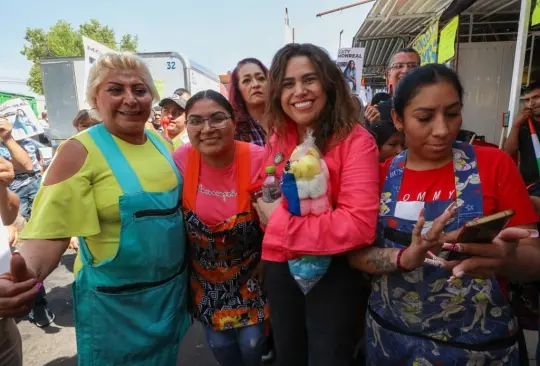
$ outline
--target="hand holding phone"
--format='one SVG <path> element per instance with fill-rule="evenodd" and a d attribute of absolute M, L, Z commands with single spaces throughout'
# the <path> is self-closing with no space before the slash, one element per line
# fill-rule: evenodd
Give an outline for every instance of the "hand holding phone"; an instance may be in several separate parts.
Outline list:
<path fill-rule="evenodd" d="M 508 210 L 473 220 L 465 224 L 459 233 L 457 241 L 459 243 L 491 243 L 496 237 L 506 226 L 514 215 L 515 214 L 513 210 Z"/>
<path fill-rule="evenodd" d="M 456 243 L 468 243 L 487 244 L 491 243 L 506 226 L 514 215 L 515 214 L 513 210 L 507 210 L 495 214 L 483 217 L 470 221 L 463 226 L 457 238 Z M 452 251 L 447 260 L 461 260 L 469 257 L 468 255 L 457 253 Z"/>

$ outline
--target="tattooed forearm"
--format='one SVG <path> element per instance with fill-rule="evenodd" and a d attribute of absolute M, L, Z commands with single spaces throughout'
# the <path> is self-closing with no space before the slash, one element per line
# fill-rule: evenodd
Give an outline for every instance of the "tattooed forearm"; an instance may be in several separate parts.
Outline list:
<path fill-rule="evenodd" d="M 394 250 L 389 248 L 373 248 L 371 252 L 369 253 L 366 261 L 368 265 L 372 265 L 377 272 L 391 272 L 397 270 L 396 261 L 392 255 Z"/>
<path fill-rule="evenodd" d="M 360 270 L 373 274 L 380 274 L 393 272 L 397 270 L 396 259 L 399 249 L 387 248 L 368 247 L 355 251 L 349 255 L 349 262 L 351 266 Z"/>

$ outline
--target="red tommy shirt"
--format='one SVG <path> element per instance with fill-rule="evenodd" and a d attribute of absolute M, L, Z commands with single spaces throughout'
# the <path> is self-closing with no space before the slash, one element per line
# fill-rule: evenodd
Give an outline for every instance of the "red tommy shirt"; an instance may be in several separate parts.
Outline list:
<path fill-rule="evenodd" d="M 508 226 L 518 226 L 537 223 L 538 216 L 529 197 L 525 184 L 516 165 L 510 156 L 501 150 L 495 148 L 482 146 L 473 146 L 475 151 L 482 190 L 484 216 L 511 209 L 515 214 Z M 456 198 L 453 163 L 451 162 L 442 168 L 422 171 L 415 171 L 406 168 L 404 173 L 398 198 L 399 201 L 414 202 L 430 202 L 438 200 L 447 200 Z M 382 190 L 392 158 L 381 164 L 380 177 L 380 189 Z"/>

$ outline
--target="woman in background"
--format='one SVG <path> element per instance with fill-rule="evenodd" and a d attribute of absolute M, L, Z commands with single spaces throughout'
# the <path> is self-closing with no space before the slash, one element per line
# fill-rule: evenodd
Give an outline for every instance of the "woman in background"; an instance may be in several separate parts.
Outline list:
<path fill-rule="evenodd" d="M 13 122 L 13 126 L 16 137 L 19 139 L 21 138 L 21 133 L 23 133 L 25 138 L 32 134 L 32 130 L 29 128 L 28 123 L 28 118 L 25 112 L 21 109 L 17 109 L 16 111 L 15 118 Z"/>
<path fill-rule="evenodd" d="M 240 61 L 232 72 L 231 83 L 229 90 L 229 99 L 235 113 L 237 119 L 237 123 L 235 135 L 236 140 L 248 142 L 261 146 L 265 146 L 268 129 L 263 118 L 265 110 L 266 87 L 268 70 L 262 62 L 254 58 L 247 58 Z"/>
<path fill-rule="evenodd" d="M 344 75 L 346 80 L 350 87 L 352 93 L 356 93 L 357 89 L 356 80 L 356 71 L 355 62 L 352 60 L 350 60 L 343 72 Z"/>

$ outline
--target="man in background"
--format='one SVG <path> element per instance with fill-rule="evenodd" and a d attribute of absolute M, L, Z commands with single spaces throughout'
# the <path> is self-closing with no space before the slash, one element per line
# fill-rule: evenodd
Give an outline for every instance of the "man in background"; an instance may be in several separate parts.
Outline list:
<path fill-rule="evenodd" d="M 527 87 L 523 95 L 525 106 L 513 122 L 512 127 L 504 146 L 504 150 L 511 155 L 519 153 L 519 168 L 522 176 L 527 186 L 530 186 L 529 193 L 535 197 L 540 197 L 540 186 L 538 183 L 540 180 L 540 175 L 531 136 L 531 130 L 529 124 L 530 119 L 538 135 L 540 131 L 540 82 L 534 82 Z"/>
<path fill-rule="evenodd" d="M 173 94 L 172 96 L 165 98 L 160 101 L 162 119 L 166 119 L 169 121 L 167 125 L 167 135 L 171 140 L 175 149 L 189 141 L 185 127 L 185 109 L 187 100 L 177 94 Z"/>
<path fill-rule="evenodd" d="M 388 93 L 392 96 L 400 80 L 408 73 L 412 70 L 420 66 L 421 62 L 421 58 L 417 51 L 412 48 L 402 48 L 393 55 L 389 63 L 387 71 L 387 85 Z M 374 123 L 381 120 L 381 114 L 385 116 L 390 116 L 390 112 L 393 107 L 393 103 L 384 103 L 379 106 L 370 105 L 366 108 L 365 119 L 370 123 Z"/>
<path fill-rule="evenodd" d="M 179 88 L 175 90 L 173 94 L 175 94 L 186 100 L 186 101 L 190 99 L 191 98 L 191 94 L 187 89 L 183 88 Z"/>

